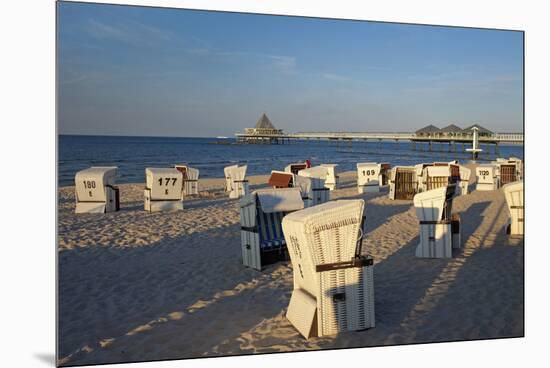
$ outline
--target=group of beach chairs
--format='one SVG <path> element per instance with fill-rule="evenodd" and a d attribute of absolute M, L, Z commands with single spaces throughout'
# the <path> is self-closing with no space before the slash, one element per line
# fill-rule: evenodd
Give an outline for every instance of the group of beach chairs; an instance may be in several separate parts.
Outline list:
<path fill-rule="evenodd" d="M 183 198 L 187 196 L 198 195 L 198 188 L 199 170 L 185 165 L 176 165 L 172 168 L 145 168 L 144 209 L 150 212 L 178 210 L 183 209 Z M 75 176 L 75 181 L 76 213 L 101 213 L 114 212 L 120 210 L 120 190 L 115 184 L 118 167 L 93 167 L 79 171 Z"/>
<path fill-rule="evenodd" d="M 335 163 L 311 167 L 309 162 L 288 164 L 283 171 L 272 171 L 268 181 L 269 187 L 250 192 L 246 172 L 247 166 L 232 165 L 225 168 L 225 189 L 230 198 L 239 199 L 242 259 L 245 266 L 261 271 L 267 265 L 290 259 L 293 270 L 293 290 L 286 315 L 288 319 L 305 338 L 336 334 L 340 332 L 367 329 L 375 326 L 374 303 L 373 258 L 362 254 L 361 247 L 364 234 L 364 211 L 365 203 L 364 199 L 330 200 L 330 191 L 337 189 L 339 181 Z M 388 186 L 388 197 L 393 200 L 412 200 L 419 223 L 420 239 L 414 255 L 421 258 L 450 258 L 454 249 L 462 247 L 460 217 L 452 212 L 452 199 L 459 195 L 468 195 L 471 171 L 456 161 L 391 167 L 388 163 L 357 163 L 357 189 L 359 194 L 377 192 Z M 511 235 L 523 235 L 523 162 L 517 158 L 497 160 L 489 164 L 480 165 L 476 168 L 477 190 L 503 190 L 510 214 L 507 232 Z M 177 165 L 173 168 L 146 168 L 145 210 L 158 211 L 181 209 L 183 196 L 198 194 L 198 170 L 185 165 Z M 115 184 L 116 167 L 93 167 L 77 173 L 75 178 L 77 203 L 76 212 L 111 212 L 119 209 L 119 191 Z"/>
<path fill-rule="evenodd" d="M 268 182 L 272 188 L 253 191 L 240 199 L 241 237 L 243 265 L 259 270 L 269 264 L 291 258 L 294 288 L 286 314 L 287 318 L 305 338 L 336 334 L 343 331 L 354 331 L 375 327 L 374 303 L 373 259 L 361 253 L 364 224 L 363 212 L 365 204 L 363 199 L 329 201 L 328 190 L 337 188 L 338 180 L 334 164 L 308 168 L 292 164 L 283 171 L 273 171 Z M 456 161 L 419 164 L 411 167 L 397 166 L 392 168 L 386 163 L 357 163 L 357 185 L 359 193 L 379 192 L 382 187 L 388 186 L 390 199 L 412 199 L 419 222 L 420 238 L 414 255 L 420 258 L 450 258 L 454 249 L 460 248 L 462 241 L 460 218 L 452 209 L 453 197 L 468 194 L 471 171 Z M 507 228 L 511 235 L 523 235 L 523 180 L 519 170 L 517 176 L 503 187 L 510 214 L 510 222 Z M 328 195 L 319 201 L 311 201 L 312 187 Z M 317 180 L 302 185 L 304 178 Z M 509 164 L 509 160 L 498 160 L 498 164 Z M 332 179 L 327 188 L 326 179 Z"/>

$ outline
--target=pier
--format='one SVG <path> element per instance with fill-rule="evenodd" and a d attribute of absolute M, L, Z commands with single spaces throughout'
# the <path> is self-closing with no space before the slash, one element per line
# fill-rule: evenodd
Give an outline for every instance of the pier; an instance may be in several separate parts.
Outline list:
<path fill-rule="evenodd" d="M 330 141 L 351 146 L 354 141 L 373 142 L 392 141 L 396 142 L 403 141 L 409 141 L 413 150 L 417 149 L 430 151 L 434 150 L 436 143 L 440 147 L 447 144 L 448 152 L 456 152 L 458 144 L 462 152 L 466 151 L 466 147 L 473 145 L 473 130 L 476 129 L 479 133 L 477 139 L 479 144 L 494 145 L 494 153 L 498 154 L 498 144 L 524 144 L 524 133 L 495 133 L 476 124 L 466 128 L 462 129 L 454 125 L 441 129 L 431 125 L 413 132 L 307 132 L 287 133 L 275 128 L 269 121 L 269 129 L 257 129 L 266 125 L 265 113 L 260 119 L 256 128 L 247 128 L 244 133 L 235 133 L 237 143 L 248 144 L 289 144 L 301 142 Z"/>

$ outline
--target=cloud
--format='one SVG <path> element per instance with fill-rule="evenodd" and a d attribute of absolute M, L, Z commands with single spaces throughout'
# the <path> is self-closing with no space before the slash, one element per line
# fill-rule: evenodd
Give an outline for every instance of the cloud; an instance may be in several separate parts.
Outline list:
<path fill-rule="evenodd" d="M 172 39 L 173 35 L 171 32 L 134 21 L 128 21 L 115 25 L 109 24 L 93 19 L 89 19 L 86 28 L 87 33 L 94 38 L 101 40 L 110 40 L 130 44 L 137 46 L 147 46 L 162 41 L 166 41 Z"/>

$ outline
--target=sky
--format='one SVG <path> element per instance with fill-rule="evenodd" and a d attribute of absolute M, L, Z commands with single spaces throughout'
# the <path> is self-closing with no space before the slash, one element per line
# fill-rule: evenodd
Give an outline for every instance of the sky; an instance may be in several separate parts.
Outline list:
<path fill-rule="evenodd" d="M 523 132 L 523 32 L 490 30 L 262 15 L 59 2 L 57 6 L 58 130 L 60 134 L 198 137 L 232 136 L 246 127 L 253 127 L 264 111 L 276 127 L 289 132 L 324 131 L 379 132 L 412 132 L 431 123 L 441 128 L 451 123 L 464 127 L 477 123 L 496 132 Z"/>

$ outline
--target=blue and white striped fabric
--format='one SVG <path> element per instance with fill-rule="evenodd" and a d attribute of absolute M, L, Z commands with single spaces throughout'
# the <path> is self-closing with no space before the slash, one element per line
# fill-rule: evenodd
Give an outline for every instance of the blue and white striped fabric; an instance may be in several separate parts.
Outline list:
<path fill-rule="evenodd" d="M 286 244 L 283 233 L 282 228 L 282 219 L 286 213 L 282 212 L 266 213 L 258 209 L 260 243 L 260 247 L 264 250 L 267 249 L 280 247 Z"/>

